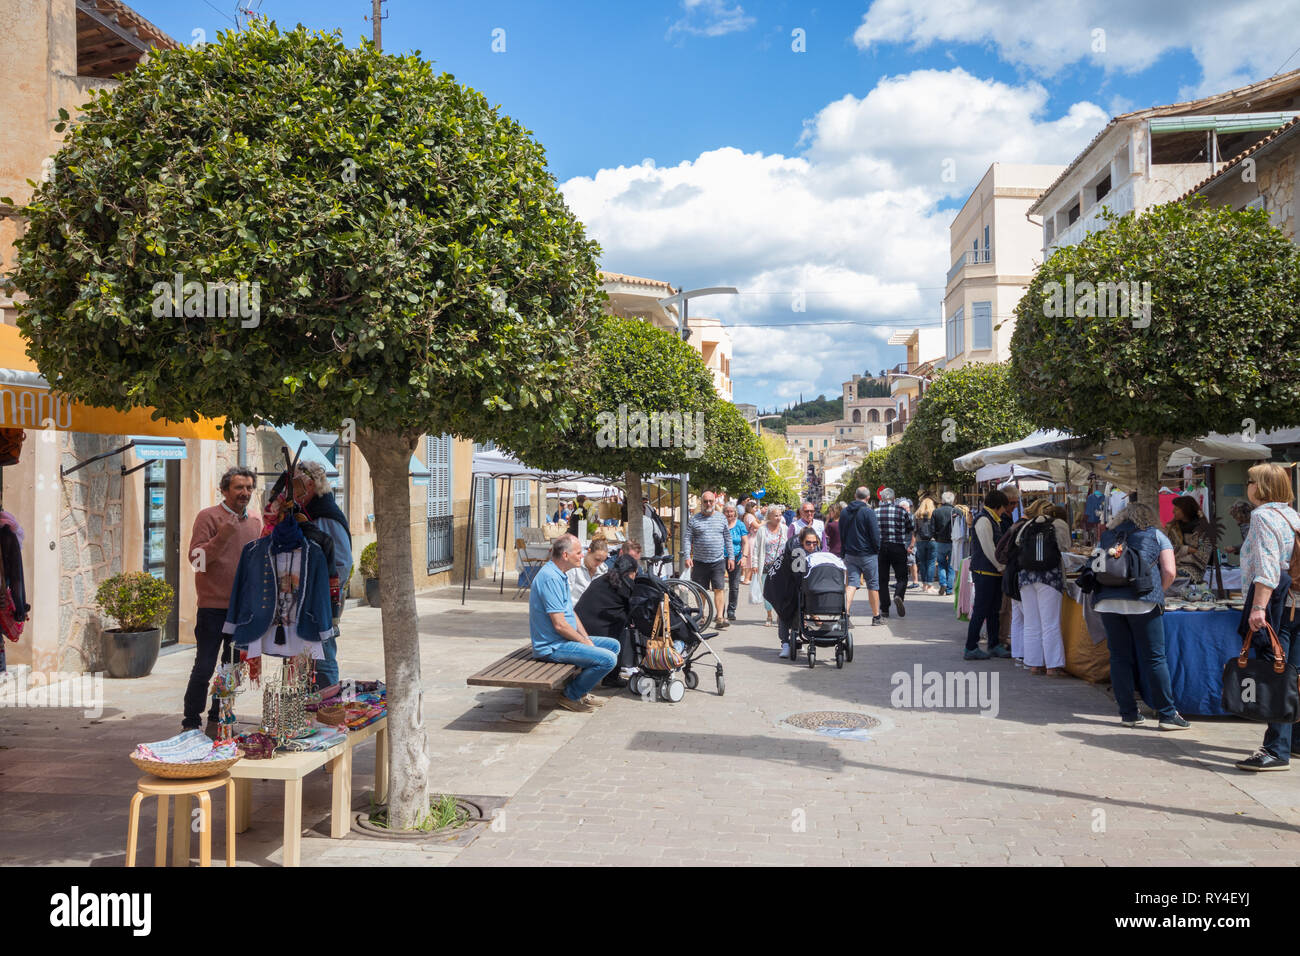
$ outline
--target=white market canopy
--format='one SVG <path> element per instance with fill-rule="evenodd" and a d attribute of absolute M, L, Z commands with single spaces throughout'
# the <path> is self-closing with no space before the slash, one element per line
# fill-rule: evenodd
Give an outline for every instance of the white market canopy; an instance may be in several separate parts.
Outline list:
<path fill-rule="evenodd" d="M 1047 472 L 1054 480 L 1081 483 L 1092 474 L 1125 488 L 1135 487 L 1136 477 L 1133 443 L 1128 439 L 1114 439 L 1097 444 L 1060 431 L 1039 430 L 1018 441 L 979 450 L 953 460 L 954 468 L 960 471 L 975 471 L 988 464 L 1015 464 Z M 1201 438 L 1168 440 L 1161 444 L 1157 455 L 1163 471 L 1208 461 L 1261 460 L 1269 458 L 1272 453 L 1267 446 L 1237 437 L 1212 433 Z"/>

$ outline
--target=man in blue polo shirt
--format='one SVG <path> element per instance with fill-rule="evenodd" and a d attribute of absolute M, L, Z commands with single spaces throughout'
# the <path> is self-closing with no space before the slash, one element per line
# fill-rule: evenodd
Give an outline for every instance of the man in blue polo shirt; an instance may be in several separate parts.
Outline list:
<path fill-rule="evenodd" d="M 550 559 L 535 576 L 531 584 L 529 602 L 529 628 L 535 658 L 573 664 L 581 668 L 581 672 L 566 685 L 559 698 L 558 705 L 572 711 L 584 713 L 605 703 L 588 692 L 617 666 L 620 644 L 615 638 L 588 635 L 574 612 L 567 572 L 582 563 L 582 548 L 577 537 L 565 533 L 551 544 Z"/>

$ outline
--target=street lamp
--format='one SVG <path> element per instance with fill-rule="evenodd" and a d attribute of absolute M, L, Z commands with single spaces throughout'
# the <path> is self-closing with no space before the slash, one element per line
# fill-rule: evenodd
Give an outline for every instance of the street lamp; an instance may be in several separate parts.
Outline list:
<path fill-rule="evenodd" d="M 782 414 L 770 414 L 766 415 L 756 416 L 755 418 L 747 419 L 747 422 L 754 426 L 759 437 L 761 438 L 762 434 L 761 427 L 761 421 L 766 419 L 777 418 L 781 418 Z"/>
<path fill-rule="evenodd" d="M 674 305 L 679 305 L 677 329 L 678 334 L 684 342 L 689 339 L 688 304 L 691 299 L 712 295 L 734 295 L 739 294 L 735 287 L 709 287 L 685 291 L 679 291 L 667 297 L 658 300 L 658 304 L 666 309 Z M 688 516 L 688 473 L 680 476 L 681 519 L 679 523 L 678 555 L 675 564 L 679 570 L 683 567 Z"/>

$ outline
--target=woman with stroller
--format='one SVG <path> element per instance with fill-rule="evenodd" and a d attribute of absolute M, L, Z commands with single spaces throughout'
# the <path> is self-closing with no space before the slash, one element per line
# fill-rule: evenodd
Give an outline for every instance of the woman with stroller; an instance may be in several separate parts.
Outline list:
<path fill-rule="evenodd" d="M 807 556 L 821 551 L 821 538 L 814 526 L 806 526 L 797 537 L 792 537 L 781 551 L 777 564 L 768 576 L 764 591 L 764 598 L 777 614 L 781 644 L 780 659 L 790 658 L 790 632 L 797 627 L 798 597 L 801 574 L 793 569 L 795 550 L 801 548 Z"/>
<path fill-rule="evenodd" d="M 639 563 L 630 555 L 619 555 L 609 572 L 593 579 L 583 592 L 575 606 L 575 614 L 589 634 L 604 634 L 619 641 L 618 671 L 609 673 L 602 681 L 602 687 L 625 687 L 635 667 L 635 654 L 630 630 L 630 602 Z"/>

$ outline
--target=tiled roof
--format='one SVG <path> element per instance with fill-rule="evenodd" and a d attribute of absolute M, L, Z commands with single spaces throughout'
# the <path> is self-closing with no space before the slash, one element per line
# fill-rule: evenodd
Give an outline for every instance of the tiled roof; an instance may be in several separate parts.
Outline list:
<path fill-rule="evenodd" d="M 1271 92 L 1275 89 L 1290 86 L 1300 89 L 1300 69 L 1299 69 L 1243 87 L 1195 100 L 1138 110 L 1115 116 L 1067 166 L 1063 172 L 1041 193 L 1039 198 L 1029 209 L 1029 214 L 1038 215 L 1039 204 L 1068 177 L 1078 164 L 1114 126 L 1123 121 L 1148 118 L 1153 116 L 1174 115 L 1212 108 L 1226 100 L 1238 99 L 1252 92 Z"/>
<path fill-rule="evenodd" d="M 604 282 L 638 285 L 667 291 L 670 295 L 675 291 L 671 284 L 665 281 L 610 272 L 601 270 L 600 274 Z"/>
<path fill-rule="evenodd" d="M 110 15 L 116 15 L 119 22 L 129 26 L 160 47 L 169 48 L 178 48 L 181 44 L 120 0 L 94 0 L 94 4 L 100 12 Z"/>
<path fill-rule="evenodd" d="M 1300 115 L 1289 122 L 1274 130 L 1268 135 L 1250 147 L 1230 159 L 1223 168 L 1198 183 L 1186 192 L 1177 198 L 1180 203 L 1206 187 L 1223 176 L 1252 155 L 1260 151 L 1271 144 L 1289 136 L 1295 135 L 1300 129 Z"/>

